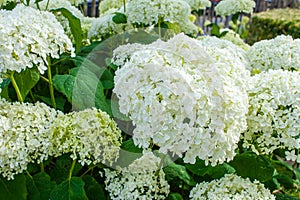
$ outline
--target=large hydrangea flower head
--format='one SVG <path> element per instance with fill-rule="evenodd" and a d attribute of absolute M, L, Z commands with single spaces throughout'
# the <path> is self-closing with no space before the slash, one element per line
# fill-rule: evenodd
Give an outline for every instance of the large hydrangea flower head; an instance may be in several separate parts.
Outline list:
<path fill-rule="evenodd" d="M 170 187 L 165 179 L 165 175 L 163 170 L 159 170 L 159 173 L 157 173 L 161 159 L 157 157 L 151 152 L 144 152 L 142 157 L 137 159 L 133 162 L 127 167 L 123 168 L 119 168 L 115 171 L 110 171 L 109 169 L 105 169 L 105 181 L 106 189 L 109 193 L 111 200 L 120 200 L 143 199 L 150 199 L 161 200 L 166 198 L 170 191 Z"/>
<path fill-rule="evenodd" d="M 116 10 L 110 10 L 105 14 L 96 19 L 92 22 L 90 30 L 88 32 L 88 38 L 92 40 L 100 40 L 108 37 L 115 34 L 123 33 L 125 29 L 131 29 L 131 26 L 127 24 L 116 24 L 113 20 L 114 15 L 115 17 L 115 11 L 118 11 Z"/>
<path fill-rule="evenodd" d="M 47 68 L 47 56 L 51 56 L 53 58 L 59 58 L 60 54 L 68 51 L 74 54 L 74 50 L 72 46 L 72 43 L 64 32 L 63 28 L 52 13 L 45 11 L 41 11 L 19 4 L 11 11 L 6 11 L 4 15 L 1 14 L 2 22 L 0 25 L 0 72 L 5 73 L 8 71 L 13 71 L 20 72 L 23 70 L 37 66 L 42 75 Z"/>
<path fill-rule="evenodd" d="M 156 24 L 160 22 L 172 22 L 170 23 L 183 22 L 187 21 L 191 11 L 190 7 L 188 3 L 182 0 L 135 0 L 127 3 L 126 8 L 126 12 L 128 23 L 133 24 L 138 24 L 151 25 Z"/>
<path fill-rule="evenodd" d="M 221 0 L 215 8 L 216 14 L 222 16 L 228 16 L 234 14 L 244 12 L 242 13 L 247 13 L 252 14 L 253 12 L 253 10 L 256 4 L 255 1 L 251 0 Z"/>
<path fill-rule="evenodd" d="M 60 117 L 55 120 L 51 129 L 52 140 L 51 143 L 53 146 L 50 150 L 50 154 L 57 156 L 67 153 L 71 153 L 71 158 L 75 160 L 76 158 L 82 165 L 87 164 L 95 164 L 99 163 L 111 165 L 118 159 L 121 142 L 121 132 L 114 121 L 110 119 L 109 115 L 102 111 L 94 108 L 76 112 L 72 112 Z"/>
<path fill-rule="evenodd" d="M 196 11 L 201 10 L 203 10 L 207 8 L 207 7 L 211 7 L 211 1 L 207 0 L 183 0 L 185 1 L 190 5 L 191 9 Z"/>
<path fill-rule="evenodd" d="M 254 43 L 251 47 L 247 52 L 247 57 L 251 66 L 250 70 L 266 71 L 270 69 L 299 70 L 300 63 L 300 39 L 294 39 L 290 36 L 280 35 L 273 39 L 268 40 L 264 40 Z"/>
<path fill-rule="evenodd" d="M 295 154 L 295 150 L 300 149 L 300 140 L 299 136 L 300 128 L 298 122 L 300 116 L 299 112 L 300 104 L 300 76 L 299 72 L 293 72 L 281 70 L 270 70 L 267 72 L 263 72 L 254 76 L 250 79 L 252 86 L 249 90 L 249 112 L 247 118 L 248 129 L 244 134 L 244 147 L 248 147 L 258 154 L 269 154 L 278 149 L 284 149 L 288 160 L 300 162 L 300 155 Z"/>
<path fill-rule="evenodd" d="M 20 102 L 11 103 L 1 99 L 0 102 L 0 118 L 1 122 L 0 129 L 0 173 L 8 179 L 13 179 L 15 174 L 21 173 L 27 169 L 27 165 L 31 162 L 41 162 L 49 157 L 48 149 L 51 145 L 50 144 L 51 138 L 48 131 L 55 118 L 62 115 L 62 113 L 51 108 L 42 103 L 31 104 L 29 103 L 18 103 Z"/>
<path fill-rule="evenodd" d="M 99 5 L 99 10 L 100 16 L 103 15 L 107 14 L 108 11 L 112 9 L 121 10 L 119 11 L 124 12 L 124 0 L 102 0 Z M 126 0 L 126 2 L 132 1 L 130 0 Z"/>
<path fill-rule="evenodd" d="M 245 179 L 241 177 L 234 174 L 226 174 L 224 177 L 218 180 L 214 180 L 210 182 L 203 182 L 198 184 L 191 190 L 190 195 L 190 199 L 193 200 L 242 200 L 240 199 L 247 200 L 252 200 L 256 199 L 265 200 L 275 200 L 275 196 L 258 181 L 250 181 L 248 177 Z"/>
<path fill-rule="evenodd" d="M 128 52 L 133 52 L 129 59 L 127 52 L 115 50 L 115 55 L 117 63 L 126 63 L 116 71 L 114 91 L 119 99 L 120 111 L 124 114 L 128 115 L 136 126 L 133 132 L 133 138 L 136 145 L 147 149 L 153 143 L 159 146 L 162 153 L 171 152 L 184 157 L 185 162 L 194 163 L 197 157 L 210 162 L 214 165 L 232 159 L 241 132 L 245 129 L 246 123 L 245 116 L 247 112 L 247 96 L 244 91 L 229 75 L 229 64 L 226 71 L 218 67 L 197 40 L 189 38 L 181 33 L 165 42 L 159 40 L 149 45 L 128 45 Z M 131 46 L 137 51 L 129 50 Z"/>

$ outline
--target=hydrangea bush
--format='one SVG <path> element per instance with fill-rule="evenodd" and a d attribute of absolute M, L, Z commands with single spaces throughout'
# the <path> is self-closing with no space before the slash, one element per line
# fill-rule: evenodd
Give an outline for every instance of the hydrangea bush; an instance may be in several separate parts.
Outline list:
<path fill-rule="evenodd" d="M 199 27 L 193 23 L 191 13 L 198 15 L 203 10 L 210 5 L 210 1 L 164 0 L 113 1 L 109 0 L 100 1 L 100 18 L 85 18 L 77 7 L 82 1 L 0 1 L 0 160 L 0 199 L 37 200 L 86 199 L 166 199 L 170 200 L 181 199 L 299 199 L 299 114 L 299 103 L 298 40 L 283 35 L 272 40 L 259 42 L 250 47 L 234 32 L 226 30 L 217 37 L 199 35 Z M 236 1 L 222 0 L 218 9 L 227 14 L 251 13 L 254 1 Z M 231 2 L 231 11 L 225 5 Z"/>

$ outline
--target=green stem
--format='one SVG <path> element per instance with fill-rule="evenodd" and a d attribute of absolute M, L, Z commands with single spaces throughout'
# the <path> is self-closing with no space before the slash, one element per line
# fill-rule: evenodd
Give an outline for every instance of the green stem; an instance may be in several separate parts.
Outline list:
<path fill-rule="evenodd" d="M 51 61 L 50 56 L 47 56 L 48 68 L 48 73 L 49 87 L 51 99 L 53 108 L 56 108 L 56 103 L 54 95 L 54 91 L 52 78 L 51 67 Z"/>
<path fill-rule="evenodd" d="M 158 27 L 159 39 L 161 39 L 161 20 L 159 20 L 158 23 Z"/>
<path fill-rule="evenodd" d="M 30 90 L 30 95 L 32 99 L 33 102 L 36 102 L 36 100 L 33 94 L 32 90 Z"/>
<path fill-rule="evenodd" d="M 164 154 L 162 157 L 157 170 L 156 169 L 155 175 L 158 176 L 161 169 L 163 165 L 165 159 L 167 155 L 168 154 Z"/>
<path fill-rule="evenodd" d="M 72 176 L 73 171 L 76 163 L 76 160 L 73 160 L 72 163 L 69 173 L 68 180 L 70 180 Z"/>
<path fill-rule="evenodd" d="M 92 166 L 94 167 L 88 168 L 88 170 L 87 170 L 80 176 L 81 178 L 86 175 L 89 171 L 93 170 L 96 166 Z"/>
<path fill-rule="evenodd" d="M 42 161 L 40 164 L 40 168 L 41 172 L 44 172 L 44 165 Z"/>
<path fill-rule="evenodd" d="M 24 101 L 19 88 L 14 78 L 14 71 L 12 71 L 9 76 L 10 79 L 15 90 L 17 94 L 17 97 L 19 102 L 23 102 Z"/>

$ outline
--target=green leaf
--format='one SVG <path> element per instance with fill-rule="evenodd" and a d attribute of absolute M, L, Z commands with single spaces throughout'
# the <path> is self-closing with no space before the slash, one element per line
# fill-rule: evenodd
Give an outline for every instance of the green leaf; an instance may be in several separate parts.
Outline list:
<path fill-rule="evenodd" d="M 114 82 L 110 80 L 106 80 L 102 81 L 103 88 L 106 89 L 112 89 L 114 86 Z"/>
<path fill-rule="evenodd" d="M 231 19 L 235 25 L 236 24 L 237 24 L 238 19 L 240 15 L 239 11 L 238 13 L 233 14 Z"/>
<path fill-rule="evenodd" d="M 64 154 L 56 159 L 55 163 L 54 168 L 49 171 L 52 181 L 53 180 L 57 183 L 59 184 L 60 183 L 68 178 L 68 175 L 73 161 L 68 154 Z M 82 168 L 82 166 L 80 164 L 76 163 L 74 168 L 73 171 L 73 175 L 76 175 Z"/>
<path fill-rule="evenodd" d="M 64 106 L 66 102 L 67 101 L 63 98 L 55 97 L 56 104 L 56 108 L 62 111 L 64 111 Z M 38 95 L 34 95 L 37 97 L 41 100 L 47 104 L 52 106 L 52 102 L 51 98 Z"/>
<path fill-rule="evenodd" d="M 142 153 L 143 150 L 135 145 L 133 139 L 131 138 L 128 140 L 123 142 L 121 148 L 121 149 L 125 150 L 129 152 L 138 153 Z"/>
<path fill-rule="evenodd" d="M 252 180 L 256 179 L 262 182 L 268 181 L 268 180 L 272 179 L 273 173 L 274 175 L 274 170 L 275 170 L 271 163 L 266 157 L 258 155 L 252 152 L 244 152 L 246 153 L 238 154 L 234 159 L 234 160 L 229 163 L 230 165 L 234 167 L 238 175 L 242 176 L 243 178 L 248 177 Z"/>
<path fill-rule="evenodd" d="M 39 72 L 37 68 L 30 68 L 32 69 L 26 68 L 26 70 L 22 71 L 19 73 L 14 73 L 14 78 L 18 86 L 23 99 L 25 99 L 25 98 L 32 88 L 36 85 L 40 78 L 40 76 Z"/>
<path fill-rule="evenodd" d="M 167 200 L 183 200 L 183 196 L 182 198 L 181 194 L 177 193 L 170 193 L 166 199 Z"/>
<path fill-rule="evenodd" d="M 197 159 L 196 163 L 194 164 L 187 164 L 185 165 L 188 170 L 197 175 L 202 176 L 208 175 L 212 178 L 217 179 L 222 177 L 226 174 L 234 173 L 235 171 L 235 169 L 233 167 L 226 163 L 217 165 L 218 166 L 213 167 L 210 165 L 205 166 L 205 161 L 203 160 Z"/>
<path fill-rule="evenodd" d="M 127 23 L 127 16 L 125 14 L 117 12 L 115 12 L 115 17 L 114 15 L 112 19 L 114 23 L 119 24 L 123 24 Z"/>
<path fill-rule="evenodd" d="M 94 73 L 85 67 L 83 65 L 82 67 L 78 67 L 71 69 L 69 75 L 55 75 L 53 78 L 53 84 L 55 88 L 66 96 L 68 100 L 72 105 L 74 110 L 83 110 L 87 108 L 95 107 L 100 109 L 106 112 L 111 115 L 111 107 L 107 104 L 105 95 L 104 94 L 104 89 L 101 82 L 95 73 Z"/>
<path fill-rule="evenodd" d="M 81 178 L 77 177 L 73 177 L 69 180 L 65 181 L 60 184 L 51 192 L 50 199 L 53 200 L 88 200 L 88 198 L 84 190 L 84 182 Z"/>
<path fill-rule="evenodd" d="M 166 178 L 169 182 L 170 181 L 176 178 L 177 178 L 183 181 L 187 184 L 191 186 L 195 186 L 196 184 L 196 183 L 193 179 L 189 174 L 186 169 L 185 166 L 179 165 L 173 162 L 173 163 L 170 164 L 163 168 L 164 173 L 165 171 Z"/>
<path fill-rule="evenodd" d="M 82 177 L 82 178 L 85 184 L 84 187 L 86 193 L 89 200 L 106 200 L 106 197 L 104 191 L 103 186 L 98 183 L 93 177 L 89 175 L 86 175 Z"/>
<path fill-rule="evenodd" d="M 299 198 L 291 196 L 287 194 L 275 194 L 276 198 L 276 200 L 299 200 Z"/>
<path fill-rule="evenodd" d="M 26 180 L 28 193 L 27 199 L 34 200 L 48 200 L 50 196 L 50 194 L 52 190 L 56 185 L 56 183 L 52 181 L 51 180 L 50 176 L 44 172 L 41 172 L 31 177 L 30 176 L 26 176 L 27 182 Z"/>
<path fill-rule="evenodd" d="M 293 179 L 288 176 L 284 174 L 278 174 L 273 177 L 276 178 L 279 183 L 287 189 L 293 189 L 294 187 L 294 183 Z"/>
<path fill-rule="evenodd" d="M 0 84 L 0 88 L 4 88 L 8 86 L 10 83 L 11 82 L 9 78 L 7 78 L 3 79 L 3 80 Z"/>
<path fill-rule="evenodd" d="M 57 13 L 55 12 L 60 12 L 64 17 L 68 19 L 70 28 L 75 41 L 76 49 L 76 55 L 79 51 L 81 46 L 81 44 L 83 37 L 83 32 L 82 32 L 80 19 L 79 19 L 73 15 L 70 11 L 65 8 L 60 8 L 58 9 L 53 9 L 52 12 Z"/>
<path fill-rule="evenodd" d="M 0 175 L 0 198 L 3 200 L 26 200 L 27 192 L 26 183 L 26 179 L 24 175 L 23 174 L 19 174 L 14 177 L 14 180 L 7 180 Z"/>

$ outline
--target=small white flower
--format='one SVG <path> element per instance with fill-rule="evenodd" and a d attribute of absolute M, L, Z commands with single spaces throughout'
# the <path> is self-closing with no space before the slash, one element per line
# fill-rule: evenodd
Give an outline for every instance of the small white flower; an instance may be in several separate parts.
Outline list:
<path fill-rule="evenodd" d="M 268 154 L 272 153 L 275 149 L 286 149 L 287 159 L 296 160 L 295 150 L 300 148 L 300 142 L 299 138 L 300 126 L 298 122 L 300 115 L 300 76 L 299 72 L 293 72 L 281 70 L 270 70 L 267 72 L 263 72 L 250 78 L 251 87 L 248 92 L 249 94 L 249 110 L 247 120 L 248 129 L 244 134 L 244 147 L 249 147 L 257 153 Z"/>
<path fill-rule="evenodd" d="M 106 189 L 109 193 L 111 200 L 122 200 L 143 199 L 147 200 L 148 199 L 162 200 L 166 198 L 170 191 L 170 187 L 165 179 L 165 175 L 162 169 L 160 169 L 158 174 L 155 174 L 159 167 L 160 158 L 156 157 L 152 152 L 144 152 L 142 157 L 138 159 L 133 162 L 127 167 L 123 168 L 117 168 L 116 172 L 105 168 L 105 181 Z"/>
<path fill-rule="evenodd" d="M 269 190 L 264 187 L 264 185 L 257 181 L 251 182 L 249 178 L 245 179 L 241 177 L 234 174 L 226 174 L 224 177 L 218 180 L 214 180 L 210 182 L 203 182 L 196 185 L 190 192 L 190 196 L 189 196 L 191 200 L 231 200 L 255 200 L 253 199 L 262 200 L 275 200 L 275 196 L 271 194 Z"/>
<path fill-rule="evenodd" d="M 59 58 L 59 55 L 68 51 L 73 55 L 74 51 L 71 40 L 64 34 L 63 28 L 52 13 L 45 11 L 40 11 L 30 7 L 19 4 L 11 11 L 0 12 L 0 18 L 2 23 L 0 25 L 0 72 L 5 73 L 11 71 L 21 72 L 27 68 L 31 68 L 36 65 L 42 75 L 47 68 L 47 56 L 51 56 L 53 58 Z"/>
<path fill-rule="evenodd" d="M 300 39 L 294 39 L 290 36 L 280 35 L 273 39 L 268 40 L 264 40 L 254 43 L 251 47 L 247 52 L 247 57 L 251 66 L 250 70 L 266 71 L 270 69 L 298 70 L 300 65 Z"/>
<path fill-rule="evenodd" d="M 121 142 L 121 131 L 117 127 L 114 121 L 104 112 L 103 112 L 94 108 L 77 112 L 73 112 L 59 117 L 55 120 L 50 128 L 51 139 L 51 145 L 49 148 L 49 154 L 56 156 L 59 156 L 65 153 L 71 153 L 71 158 L 75 160 L 76 158 L 82 165 L 94 163 L 93 164 L 101 163 L 110 165 L 118 159 Z"/>
<path fill-rule="evenodd" d="M 216 14 L 222 16 L 227 16 L 238 13 L 242 12 L 244 13 L 248 13 L 252 14 L 254 8 L 256 4 L 255 1 L 251 0 L 221 0 L 215 8 Z"/>

